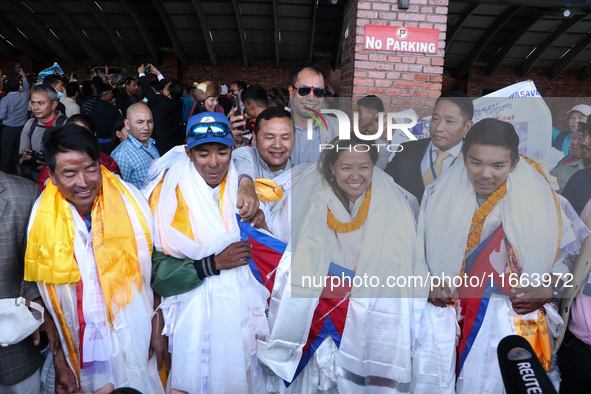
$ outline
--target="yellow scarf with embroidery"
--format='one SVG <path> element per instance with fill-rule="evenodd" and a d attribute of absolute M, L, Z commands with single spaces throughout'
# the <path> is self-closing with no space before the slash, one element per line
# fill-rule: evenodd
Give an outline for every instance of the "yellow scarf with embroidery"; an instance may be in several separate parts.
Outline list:
<path fill-rule="evenodd" d="M 136 284 L 139 292 L 144 281 L 139 265 L 137 245 L 133 227 L 123 199 L 123 194 L 131 202 L 140 221 L 151 253 L 152 243 L 148 227 L 141 211 L 134 197 L 119 180 L 103 166 L 101 166 L 103 183 L 92 207 L 92 227 L 93 249 L 110 323 L 115 318 L 110 308 L 113 301 L 121 307 L 132 301 L 132 281 Z M 41 200 L 30 231 L 25 257 L 25 280 L 57 285 L 77 283 L 81 278 L 74 252 L 75 225 L 70 205 L 55 185 L 49 181 Z"/>

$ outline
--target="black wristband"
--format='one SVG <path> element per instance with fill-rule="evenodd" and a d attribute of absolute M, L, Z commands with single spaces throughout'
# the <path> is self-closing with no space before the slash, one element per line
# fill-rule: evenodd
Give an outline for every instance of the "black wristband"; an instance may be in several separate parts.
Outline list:
<path fill-rule="evenodd" d="M 199 280 L 203 280 L 208 277 L 220 274 L 220 271 L 216 269 L 215 265 L 215 261 L 214 259 L 215 255 L 211 255 L 200 260 L 194 260 L 194 266 L 197 273 Z"/>

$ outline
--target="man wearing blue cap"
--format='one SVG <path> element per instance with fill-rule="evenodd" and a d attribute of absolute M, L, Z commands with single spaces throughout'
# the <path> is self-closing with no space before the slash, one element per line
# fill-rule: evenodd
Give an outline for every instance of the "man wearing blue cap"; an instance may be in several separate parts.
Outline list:
<path fill-rule="evenodd" d="M 152 178 L 144 190 L 150 201 L 155 222 L 152 287 L 162 298 L 160 306 L 165 324 L 152 329 L 155 336 L 160 334 L 164 349 L 167 341 L 172 360 L 169 378 L 170 386 L 191 393 L 206 393 L 211 386 L 222 392 L 258 393 L 265 390 L 256 355 L 257 336 L 268 335 L 268 327 L 265 315 L 266 301 L 269 296 L 267 289 L 255 279 L 248 265 L 248 259 L 252 257 L 252 246 L 247 242 L 241 241 L 237 213 L 245 220 L 254 202 L 239 198 L 239 185 L 251 179 L 238 175 L 232 161 L 233 139 L 228 119 L 222 113 L 204 112 L 190 118 L 187 125 L 187 147 L 176 147 L 153 164 Z M 251 225 L 266 229 L 264 216 L 257 206 Z"/>

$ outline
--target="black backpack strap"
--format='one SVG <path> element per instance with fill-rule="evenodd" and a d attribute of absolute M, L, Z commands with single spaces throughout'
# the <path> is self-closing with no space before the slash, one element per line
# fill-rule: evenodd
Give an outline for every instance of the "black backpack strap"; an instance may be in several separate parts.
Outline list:
<path fill-rule="evenodd" d="M 32 150 L 32 136 L 34 132 L 38 125 L 38 119 L 36 118 L 34 118 L 34 120 L 29 131 L 29 143 Z"/>

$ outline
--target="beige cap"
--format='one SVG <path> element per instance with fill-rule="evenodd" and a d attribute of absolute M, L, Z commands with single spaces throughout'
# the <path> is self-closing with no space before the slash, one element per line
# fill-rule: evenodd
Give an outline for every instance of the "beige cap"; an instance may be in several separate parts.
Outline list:
<path fill-rule="evenodd" d="M 591 115 L 591 106 L 583 104 L 578 104 L 580 105 L 575 105 L 571 110 L 567 111 L 567 114 L 569 114 L 574 111 L 577 111 L 581 113 L 585 116 L 587 116 Z"/>

